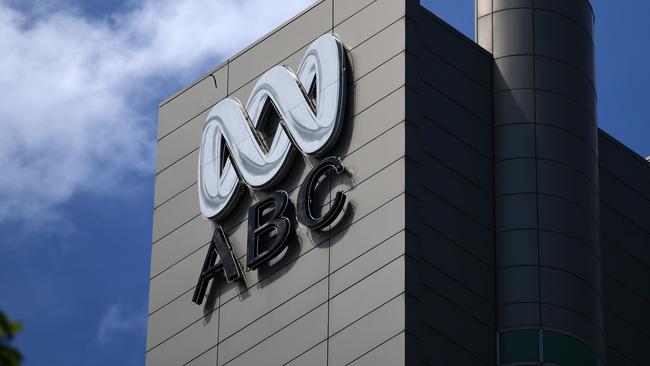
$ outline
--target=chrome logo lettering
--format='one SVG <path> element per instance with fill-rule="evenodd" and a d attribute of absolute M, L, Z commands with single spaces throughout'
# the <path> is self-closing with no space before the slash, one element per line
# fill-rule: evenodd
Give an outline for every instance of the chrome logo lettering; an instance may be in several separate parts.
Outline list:
<path fill-rule="evenodd" d="M 323 35 L 312 43 L 305 54 L 296 73 L 286 66 L 275 66 L 262 75 L 254 86 L 245 108 L 239 101 L 233 98 L 226 98 L 212 108 L 203 127 L 198 166 L 198 187 L 200 208 L 204 217 L 216 220 L 223 218 L 235 205 L 242 183 L 253 189 L 267 188 L 279 181 L 286 171 L 296 147 L 304 156 L 320 156 L 332 146 L 338 137 L 344 117 L 346 72 L 345 51 L 340 41 L 334 35 Z M 274 107 L 281 120 L 272 142 L 266 145 L 259 131 L 262 121 L 270 106 Z"/>

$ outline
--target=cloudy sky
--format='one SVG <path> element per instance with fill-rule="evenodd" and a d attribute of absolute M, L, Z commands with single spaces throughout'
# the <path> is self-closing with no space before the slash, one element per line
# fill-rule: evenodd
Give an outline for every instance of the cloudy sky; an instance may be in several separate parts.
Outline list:
<path fill-rule="evenodd" d="M 156 109 L 160 101 L 307 6 L 311 0 L 92 0 L 0 0 L 0 199 L 0 308 L 24 323 L 24 331 L 17 340 L 26 357 L 26 365 L 143 365 L 144 361 L 155 149 Z M 613 1 L 594 0 L 597 19 L 599 111 L 600 126 L 644 156 L 650 155 L 650 123 L 644 108 L 648 103 L 650 81 L 647 19 L 650 15 L 650 3 L 646 0 Z M 473 38 L 473 0 L 427 0 L 422 3 Z"/>

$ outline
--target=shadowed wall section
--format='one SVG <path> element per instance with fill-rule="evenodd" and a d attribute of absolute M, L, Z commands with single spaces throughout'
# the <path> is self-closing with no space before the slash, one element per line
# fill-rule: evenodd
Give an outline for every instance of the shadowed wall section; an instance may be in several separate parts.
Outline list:
<path fill-rule="evenodd" d="M 496 218 L 497 326 L 500 332 L 523 328 L 539 329 L 536 337 L 541 345 L 549 338 L 540 328 L 568 334 L 585 343 L 602 358 L 604 353 L 599 202 L 598 150 L 594 72 L 593 12 L 588 0 L 476 0 L 477 41 L 494 56 L 493 89 L 495 136 L 495 196 Z M 538 348 L 540 360 L 548 349 Z"/>

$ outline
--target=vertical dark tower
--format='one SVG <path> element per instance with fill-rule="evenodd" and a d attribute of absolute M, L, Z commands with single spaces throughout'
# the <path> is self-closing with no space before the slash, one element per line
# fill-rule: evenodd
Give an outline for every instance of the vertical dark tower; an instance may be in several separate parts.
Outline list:
<path fill-rule="evenodd" d="M 517 353 L 538 353 L 538 361 L 553 362 L 559 353 L 589 352 L 595 364 L 599 364 L 604 352 L 599 220 L 598 158 L 594 66 L 593 11 L 588 0 L 476 0 L 476 41 L 494 55 L 493 90 L 495 137 L 495 163 L 497 295 L 500 362 L 524 361 L 527 357 Z"/>

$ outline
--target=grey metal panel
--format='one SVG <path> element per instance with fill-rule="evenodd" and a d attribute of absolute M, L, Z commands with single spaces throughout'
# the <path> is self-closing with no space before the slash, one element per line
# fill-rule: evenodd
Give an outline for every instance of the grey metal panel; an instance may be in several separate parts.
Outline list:
<path fill-rule="evenodd" d="M 353 224 L 350 228 L 343 231 L 332 237 L 333 244 L 330 249 L 330 272 L 335 272 L 339 269 L 386 239 L 400 232 L 404 227 L 404 195 L 399 195 L 398 197 L 392 198 L 366 216 L 359 215 L 360 219 Z"/>
<path fill-rule="evenodd" d="M 554 0 L 547 0 L 535 2 L 535 8 L 538 9 L 548 10 L 554 12 L 559 13 L 578 23 L 583 27 L 585 32 L 589 35 L 593 35 L 594 16 L 593 11 L 588 0 L 576 1 Z"/>
<path fill-rule="evenodd" d="M 242 328 L 320 281 L 327 276 L 327 248 L 316 248 L 309 251 L 298 259 L 287 264 L 272 274 L 267 273 L 275 269 L 268 267 L 255 272 L 245 272 L 249 288 L 243 291 L 239 288 L 242 284 L 232 284 L 227 286 L 221 297 L 222 304 L 220 310 L 220 339 L 224 339 L 230 336 Z M 307 296 L 310 300 L 319 301 L 313 297 L 327 296 L 317 291 L 313 296 Z M 267 272 L 266 278 L 265 276 L 256 272 Z M 236 297 L 233 297 L 233 287 Z"/>
<path fill-rule="evenodd" d="M 217 309 L 219 304 L 219 296 L 212 294 L 215 297 L 213 303 L 207 302 L 202 306 L 198 306 L 192 303 L 193 292 L 189 291 L 163 307 L 154 313 L 149 315 L 147 331 L 147 350 L 158 346 L 162 343 L 167 341 L 178 333 L 182 331 L 196 322 L 205 322 L 214 318 L 218 317 Z M 216 337 L 213 342 L 216 346 Z M 214 285 L 212 288 L 218 288 Z"/>
<path fill-rule="evenodd" d="M 404 78 L 405 60 L 404 53 L 401 53 L 380 66 L 373 72 L 359 80 L 355 85 L 355 95 L 353 105 L 349 106 L 355 111 L 361 111 L 369 107 L 375 102 L 388 94 L 388 92 L 395 90 L 404 84 Z M 360 91 L 362 81 L 366 91 Z"/>
<path fill-rule="evenodd" d="M 535 97 L 537 107 L 536 111 L 538 123 L 555 126 L 563 129 L 576 135 L 583 143 L 587 145 L 594 151 L 598 151 L 598 142 L 597 131 L 593 128 L 595 123 L 595 117 L 571 99 L 565 97 L 554 93 L 537 90 Z"/>
<path fill-rule="evenodd" d="M 329 302 L 329 329 L 330 334 L 335 334 L 364 315 L 379 307 L 386 302 L 405 291 L 405 257 L 401 256 L 353 285 L 342 292 L 333 296 Z M 331 279 L 332 283 L 341 279 L 333 276 Z M 392 316 L 402 316 L 398 313 Z M 336 286 L 342 287 L 338 283 Z"/>
<path fill-rule="evenodd" d="M 193 185 L 196 181 L 196 176 L 198 151 L 194 151 L 181 159 L 157 175 L 155 179 L 154 207 L 157 207 L 171 198 L 175 195 Z"/>
<path fill-rule="evenodd" d="M 537 300 L 533 302 L 515 303 L 498 306 L 497 318 L 498 320 L 498 325 L 500 329 L 508 329 L 528 327 L 536 327 L 540 325 L 540 313 L 541 305 Z"/>
<path fill-rule="evenodd" d="M 349 120 L 347 120 L 343 128 L 343 132 L 338 144 L 333 149 L 332 154 L 336 154 L 340 156 L 344 156 L 358 149 L 365 144 L 404 120 L 405 114 L 405 87 L 400 87 L 393 91 L 389 91 L 382 98 L 376 101 L 353 118 Z"/>
<path fill-rule="evenodd" d="M 515 9 L 511 10 L 505 10 L 493 13 L 493 54 L 495 58 L 512 55 L 533 54 L 533 45 L 531 41 L 533 37 L 532 14 L 532 10 L 526 9 Z"/>
<path fill-rule="evenodd" d="M 499 126 L 507 124 L 518 123 L 533 123 L 535 115 L 534 102 L 534 94 L 532 90 L 510 90 L 508 91 L 499 92 L 494 94 L 494 120 L 495 126 Z"/>
<path fill-rule="evenodd" d="M 201 354 L 196 358 L 185 365 L 187 366 L 213 366 L 216 364 L 217 356 L 217 349 L 218 348 L 214 347 L 205 352 L 206 353 Z"/>
<path fill-rule="evenodd" d="M 562 62 L 544 57 L 535 57 L 535 73 L 536 77 L 535 82 L 537 88 L 562 95 L 572 100 L 589 113 L 593 113 L 596 108 L 596 91 L 593 83 L 585 76 L 581 73 L 576 72 L 574 67 Z"/>
<path fill-rule="evenodd" d="M 375 33 L 368 34 L 368 38 L 364 38 L 362 42 L 354 47 L 348 47 L 347 52 L 348 57 L 351 63 L 352 70 L 350 75 L 355 82 L 397 54 L 404 49 L 404 20 L 398 20 L 385 28 L 381 29 Z M 279 62 L 279 64 L 284 64 L 289 66 L 295 70 L 300 62 L 305 51 L 309 45 L 303 47 L 286 58 Z M 239 99 L 244 102 L 247 100 L 251 90 L 257 79 L 256 77 L 235 91 L 231 91 L 231 96 Z M 342 34 L 338 34 L 342 41 L 346 41 L 346 36 Z M 361 112 L 356 109 L 355 113 Z"/>
<path fill-rule="evenodd" d="M 534 158 L 536 153 L 535 145 L 536 139 L 536 128 L 535 124 L 527 123 L 510 124 L 497 127 L 494 132 L 495 136 L 494 141 L 495 156 L 497 156 L 499 160 L 503 160 L 517 158 Z"/>
<path fill-rule="evenodd" d="M 491 52 L 493 51 L 492 36 L 491 30 L 493 25 L 493 17 L 491 13 L 487 15 L 483 16 L 477 20 L 476 26 L 478 30 L 477 33 L 477 38 L 478 36 L 477 42 L 488 51 Z M 483 2 L 480 4 L 487 4 L 489 3 Z"/>
<path fill-rule="evenodd" d="M 277 333 L 272 337 L 268 338 L 254 347 L 227 364 L 233 366 L 239 365 L 243 366 L 258 365 L 272 366 L 277 365 L 282 365 L 295 358 L 319 343 L 327 337 L 326 329 L 327 319 L 327 305 L 324 304 L 311 312 L 300 318 L 290 325 Z"/>
<path fill-rule="evenodd" d="M 439 136 L 447 141 L 447 145 L 452 144 L 454 140 L 459 140 L 464 147 L 465 155 L 473 154 L 478 159 L 492 157 L 492 142 L 489 137 L 492 133 L 491 123 L 487 123 L 478 116 L 471 113 L 453 100 L 444 96 L 441 91 L 433 88 L 429 85 L 421 83 L 415 85 L 419 86 L 416 94 L 414 83 L 409 83 L 410 87 L 407 96 L 409 103 L 413 103 L 418 108 L 412 108 L 410 113 L 417 112 L 414 117 L 409 116 L 409 121 L 417 125 L 422 131 L 422 136 L 433 137 Z M 454 116 L 453 120 L 448 116 Z"/>
<path fill-rule="evenodd" d="M 594 46 L 593 41 L 581 26 L 574 22 L 570 19 L 556 13 L 544 11 L 535 10 L 535 51 L 537 55 L 551 57 L 562 61 L 578 69 L 587 78 L 594 84 Z"/>
<path fill-rule="evenodd" d="M 647 308 L 650 300 L 641 296 L 628 286 L 612 276 L 605 274 L 604 279 L 604 285 L 607 311 L 609 311 L 622 321 L 632 324 L 639 330 L 646 332 L 650 327 L 650 317 L 647 313 Z M 648 272 L 647 267 L 644 272 Z"/>
<path fill-rule="evenodd" d="M 471 261 L 467 259 L 465 261 L 457 260 L 456 264 L 452 255 L 444 254 L 436 261 L 429 256 L 422 258 L 418 263 L 414 260 L 407 260 L 408 293 L 413 295 L 420 299 L 426 297 L 430 291 L 444 297 L 446 301 L 467 313 L 472 314 L 481 321 L 494 327 L 494 291 L 493 287 L 494 269 L 488 268 L 483 264 L 476 264 L 482 269 L 469 271 L 471 267 L 465 266 Z M 478 278 L 477 272 L 483 274 L 482 283 Z M 429 249 L 437 254 L 445 249 L 439 251 L 434 248 Z M 429 311 L 441 311 L 435 307 L 431 307 Z M 437 247 L 439 242 L 434 238 L 433 244 Z M 493 293 L 486 293 L 491 289 Z"/>
<path fill-rule="evenodd" d="M 404 231 L 402 231 L 377 244 L 370 242 L 376 245 L 371 249 L 335 271 L 330 271 L 329 297 L 333 297 L 364 278 L 375 274 L 381 267 L 394 260 L 405 253 L 405 236 Z M 337 243 L 337 245 L 353 245 L 353 241 L 349 243 Z"/>
<path fill-rule="evenodd" d="M 484 185 L 478 186 L 473 182 L 467 178 L 458 174 L 454 167 L 446 166 L 435 159 L 431 159 L 428 163 L 426 174 L 419 178 L 419 183 L 427 191 L 454 202 L 454 206 L 475 221 L 485 227 L 491 227 L 493 219 L 493 210 L 491 206 L 493 196 L 490 190 L 483 187 Z"/>
<path fill-rule="evenodd" d="M 404 16 L 405 12 L 405 3 L 402 1 L 386 0 L 378 0 L 367 6 L 342 23 L 334 27 L 334 33 L 339 35 L 347 49 L 351 49 L 355 47 L 390 24 Z"/>
<path fill-rule="evenodd" d="M 397 334 L 405 331 L 405 318 L 399 314 L 404 314 L 405 308 L 405 295 L 402 294 L 383 304 L 338 333 L 331 335 L 329 349 L 329 365 L 335 366 L 344 365 L 353 361 Z"/>
<path fill-rule="evenodd" d="M 650 337 L 646 334 L 638 330 L 631 323 L 622 320 L 614 313 L 607 311 L 605 315 L 606 332 L 608 345 L 617 350 L 620 354 L 629 359 L 634 361 L 636 365 L 642 365 L 647 361 L 648 353 L 648 344 L 650 344 Z"/>
<path fill-rule="evenodd" d="M 630 366 L 638 366 L 638 363 L 633 362 L 632 360 L 628 358 L 624 355 L 618 350 L 607 345 L 606 354 L 606 360 L 607 364 L 611 365 Z"/>
<path fill-rule="evenodd" d="M 331 28 L 332 0 L 325 0 L 285 25 L 271 34 L 261 42 L 256 44 L 242 53 L 230 60 L 228 86 L 229 92 L 233 92 L 270 68 L 289 54 L 305 46 Z"/>
<path fill-rule="evenodd" d="M 431 12 L 421 6 L 417 6 L 415 10 L 408 13 L 408 18 L 413 20 L 407 35 L 411 43 L 408 47 L 410 52 L 417 52 L 420 56 L 426 53 L 442 59 L 450 64 L 455 66 L 465 74 L 480 85 L 488 89 L 492 89 L 492 58 L 489 52 L 477 45 L 475 41 L 471 40 Z"/>
<path fill-rule="evenodd" d="M 154 217 L 152 241 L 155 242 L 195 217 L 198 213 L 198 202 L 196 198 L 196 191 L 191 188 L 184 191 L 167 202 L 154 210 Z"/>
<path fill-rule="evenodd" d="M 598 182 L 598 169 L 596 153 L 592 150 L 574 135 L 569 133 L 564 130 L 544 125 L 537 124 L 537 150 L 539 158 L 555 160 L 569 165 L 586 176 L 596 186 Z"/>
<path fill-rule="evenodd" d="M 650 246 L 648 246 L 649 235 L 648 231 L 636 225 L 613 207 L 601 203 L 601 228 L 603 236 L 606 240 L 613 242 L 624 247 L 626 251 L 643 263 L 650 264 Z M 610 268 L 606 264 L 604 268 Z"/>
<path fill-rule="evenodd" d="M 434 230 L 440 235 L 456 243 L 465 250 L 481 259 L 483 262 L 492 263 L 494 256 L 494 248 L 492 244 L 493 233 L 491 229 L 478 225 L 473 221 L 443 198 L 437 196 L 432 193 L 427 193 L 417 199 L 425 202 L 428 207 L 438 208 L 434 210 L 421 210 L 418 212 L 414 212 L 418 221 Z M 467 230 L 470 226 L 473 230 Z"/>
<path fill-rule="evenodd" d="M 587 321 L 591 322 L 594 327 L 598 328 L 602 327 L 603 310 L 602 305 L 601 296 L 590 283 L 584 280 L 564 271 L 552 268 L 541 267 L 540 279 L 541 289 L 541 303 L 555 305 L 572 311 L 580 315 Z M 581 296 L 569 296 L 577 292 Z M 542 320 L 544 317 L 544 313 L 542 313 Z M 592 277 L 587 280 L 592 281 Z M 598 330 L 602 333 L 603 329 Z"/>
<path fill-rule="evenodd" d="M 355 366 L 365 366 L 388 365 L 395 366 L 406 365 L 406 334 L 402 332 L 352 362 L 348 365 Z"/>
<path fill-rule="evenodd" d="M 536 191 L 537 187 L 536 160 L 531 158 L 512 158 L 514 159 L 500 161 L 495 163 L 495 196 L 499 197 L 515 193 L 532 193 Z M 515 176 L 511 176 L 510 171 L 516 171 L 519 173 Z"/>
<path fill-rule="evenodd" d="M 557 233 L 546 231 L 540 231 L 540 265 L 564 270 L 580 278 L 584 281 L 591 279 L 600 279 L 602 270 L 600 260 L 599 253 L 595 253 L 593 249 L 576 240 Z"/>
<path fill-rule="evenodd" d="M 150 281 L 149 292 L 149 315 L 185 292 L 193 288 L 196 283 L 198 271 L 202 266 L 208 247 L 206 246 L 195 252 L 180 262 Z"/>
<path fill-rule="evenodd" d="M 343 0 L 334 0 L 333 9 L 334 24 L 337 25 L 355 14 L 377 0 L 359 0 L 355 1 Z"/>
<path fill-rule="evenodd" d="M 516 89 L 529 89 L 534 87 L 534 56 L 522 55 L 520 56 L 512 56 L 500 58 L 495 60 L 494 73 L 494 92 Z M 488 31 L 486 36 L 492 36 Z"/>
<path fill-rule="evenodd" d="M 600 233 L 598 228 L 598 224 L 595 218 L 568 201 L 551 196 L 541 195 L 538 197 L 539 211 L 539 228 L 563 233 L 580 241 L 585 245 L 591 247 L 594 252 L 598 253 L 600 244 Z M 589 280 L 595 286 L 596 279 Z"/>
<path fill-rule="evenodd" d="M 372 36 L 354 48 L 348 51 L 348 57 L 351 64 L 352 70 L 355 80 L 370 72 L 385 62 L 405 49 L 405 19 L 401 18 Z M 338 34 L 344 40 L 347 38 L 345 34 Z"/>
<path fill-rule="evenodd" d="M 534 0 L 491 0 L 493 4 L 494 11 L 496 11 L 513 8 L 524 7 L 531 7 Z"/>
<path fill-rule="evenodd" d="M 495 221 L 499 231 L 536 228 L 538 219 L 537 217 L 538 213 L 536 195 L 532 194 L 513 194 L 511 195 L 499 197 L 495 199 L 496 211 Z"/>
<path fill-rule="evenodd" d="M 153 244 L 151 251 L 151 277 L 155 277 L 165 270 L 200 248 L 207 245 L 212 236 L 213 230 L 212 224 L 201 216 L 197 216 L 189 222 Z"/>
<path fill-rule="evenodd" d="M 644 258 L 635 257 L 632 253 L 629 252 L 625 242 L 615 244 L 605 240 L 606 245 L 603 246 L 603 260 L 605 273 L 625 285 L 647 301 L 650 302 L 650 281 L 648 281 L 650 273 L 650 267 Z M 650 235 L 646 233 L 646 246 L 650 239 Z"/>
<path fill-rule="evenodd" d="M 500 268 L 512 266 L 533 265 L 539 265 L 538 232 L 536 228 L 531 229 L 525 229 L 500 232 L 496 234 L 496 267 Z"/>
<path fill-rule="evenodd" d="M 495 348 L 491 339 L 494 335 L 494 329 L 488 322 L 492 322 L 493 318 L 485 319 L 478 319 L 475 314 L 468 313 L 456 306 L 447 299 L 443 293 L 432 291 L 426 291 L 418 300 L 417 305 L 420 311 L 421 320 L 427 328 L 432 328 L 441 333 L 451 341 L 470 351 L 476 357 L 484 363 L 488 364 L 495 359 L 494 354 Z M 428 352 L 435 353 L 435 352 L 446 353 L 441 350 L 432 349 Z M 434 309 L 437 311 L 430 311 Z"/>
<path fill-rule="evenodd" d="M 518 266 L 512 267 L 497 269 L 497 305 L 502 305 L 515 303 L 538 302 L 540 298 L 539 293 L 539 268 L 536 266 Z"/>
<path fill-rule="evenodd" d="M 440 58 L 436 57 L 426 57 L 426 67 L 420 67 L 418 70 L 418 76 L 422 82 L 434 87 L 441 93 L 455 102 L 474 115 L 489 123 L 492 117 L 492 107 L 491 92 L 488 88 L 478 87 L 477 83 L 466 75 L 463 71 L 457 69 L 457 65 L 451 65 Z M 428 97 L 425 94 L 423 98 Z"/>
<path fill-rule="evenodd" d="M 167 168 L 174 163 L 195 150 L 198 146 L 200 139 L 202 128 L 209 111 L 209 109 L 201 112 L 186 123 L 182 125 L 171 133 L 166 135 L 158 142 L 158 146 L 156 166 L 156 173 L 160 173 L 162 170 Z"/>
<path fill-rule="evenodd" d="M 220 334 L 219 347 L 219 365 L 225 364 L 256 345 L 292 323 L 327 301 L 328 280 L 324 279 L 271 310 L 252 322 L 246 324 L 231 335 Z M 255 294 L 246 301 L 261 303 L 267 301 L 268 296 Z M 232 313 L 225 311 L 221 314 L 225 317 L 233 317 Z M 319 328 L 324 330 L 325 324 L 312 330 L 317 333 Z M 243 314 L 246 309 L 240 310 Z"/>
<path fill-rule="evenodd" d="M 597 189 L 585 176 L 565 165 L 562 165 L 555 162 L 543 160 L 538 160 L 537 165 L 539 178 L 537 184 L 539 193 L 560 197 L 572 202 L 584 210 L 598 221 L 599 215 L 599 210 L 598 193 Z"/>
<path fill-rule="evenodd" d="M 564 308 L 542 303 L 541 307 L 542 319 L 542 327 L 553 329 L 560 329 L 582 340 L 593 347 L 602 357 L 602 353 L 600 350 L 604 349 L 603 333 L 600 327 L 595 326 L 593 322 L 577 313 Z"/>
<path fill-rule="evenodd" d="M 313 348 L 307 351 L 286 364 L 286 366 L 300 366 L 304 365 L 323 366 L 328 366 L 327 353 L 327 343 L 328 342 L 324 341 L 319 344 Z"/>
<path fill-rule="evenodd" d="M 458 174 L 478 186 L 483 190 L 488 192 L 492 190 L 492 181 L 491 176 L 492 172 L 491 159 L 476 153 L 477 152 L 469 148 L 466 144 L 445 134 L 426 134 L 426 142 L 419 145 L 416 151 L 426 157 L 419 159 L 425 162 L 429 159 L 436 159 L 442 164 L 452 168 Z M 419 135 L 417 130 L 413 130 L 413 135 Z M 415 149 L 415 146 L 411 144 L 406 145 Z"/>
<path fill-rule="evenodd" d="M 225 65 L 214 72 L 211 76 L 207 76 L 188 89 L 161 106 L 158 115 L 158 138 L 160 139 L 191 119 L 199 113 L 226 96 L 227 92 L 227 82 L 228 66 Z M 215 86 L 215 80 L 217 85 Z"/>
<path fill-rule="evenodd" d="M 494 293 L 492 284 L 494 275 L 493 262 L 474 254 L 471 250 L 472 248 L 462 243 L 456 242 L 437 231 L 433 225 L 426 225 L 409 222 L 409 229 L 417 233 L 425 240 L 409 240 L 409 254 L 418 256 L 423 265 L 419 270 L 428 275 L 422 275 L 421 282 L 438 281 L 436 285 L 445 288 L 444 292 L 453 292 L 448 283 L 451 280 L 489 303 L 481 305 L 494 304 Z M 442 280 L 436 279 L 435 275 L 447 277 Z M 483 241 L 482 246 L 488 246 Z M 468 303 L 468 300 L 461 303 Z"/>
<path fill-rule="evenodd" d="M 601 199 L 604 203 L 614 206 L 625 207 L 625 216 L 636 225 L 647 230 L 650 230 L 650 218 L 648 214 L 648 207 L 650 207 L 650 193 L 647 189 L 641 192 L 631 189 L 628 185 L 617 177 L 608 172 L 600 175 Z"/>
<path fill-rule="evenodd" d="M 168 341 L 155 348 L 148 351 L 146 355 L 146 364 L 149 366 L 175 366 L 182 365 L 191 360 L 203 352 L 208 350 L 214 343 L 217 338 L 218 332 L 218 317 L 211 317 L 209 321 L 203 322 L 196 322 Z"/>
<path fill-rule="evenodd" d="M 476 18 L 480 18 L 493 12 L 493 1 L 476 1 L 475 4 Z"/>
<path fill-rule="evenodd" d="M 494 264 L 492 196 L 493 187 L 492 168 L 493 151 L 491 89 L 492 59 L 489 54 L 434 15 L 419 6 L 411 6 L 407 16 L 407 65 L 406 190 L 406 238 L 407 248 L 406 277 L 406 326 L 411 337 L 406 337 L 406 359 L 408 364 L 439 364 L 452 365 L 485 363 L 484 359 L 493 360 L 494 346 Z"/>
<path fill-rule="evenodd" d="M 599 129 L 598 134 L 599 162 L 601 169 L 617 177 L 638 192 L 646 192 L 645 196 L 650 196 L 650 192 L 648 192 L 650 185 L 650 169 L 646 160 L 633 151 Z"/>

